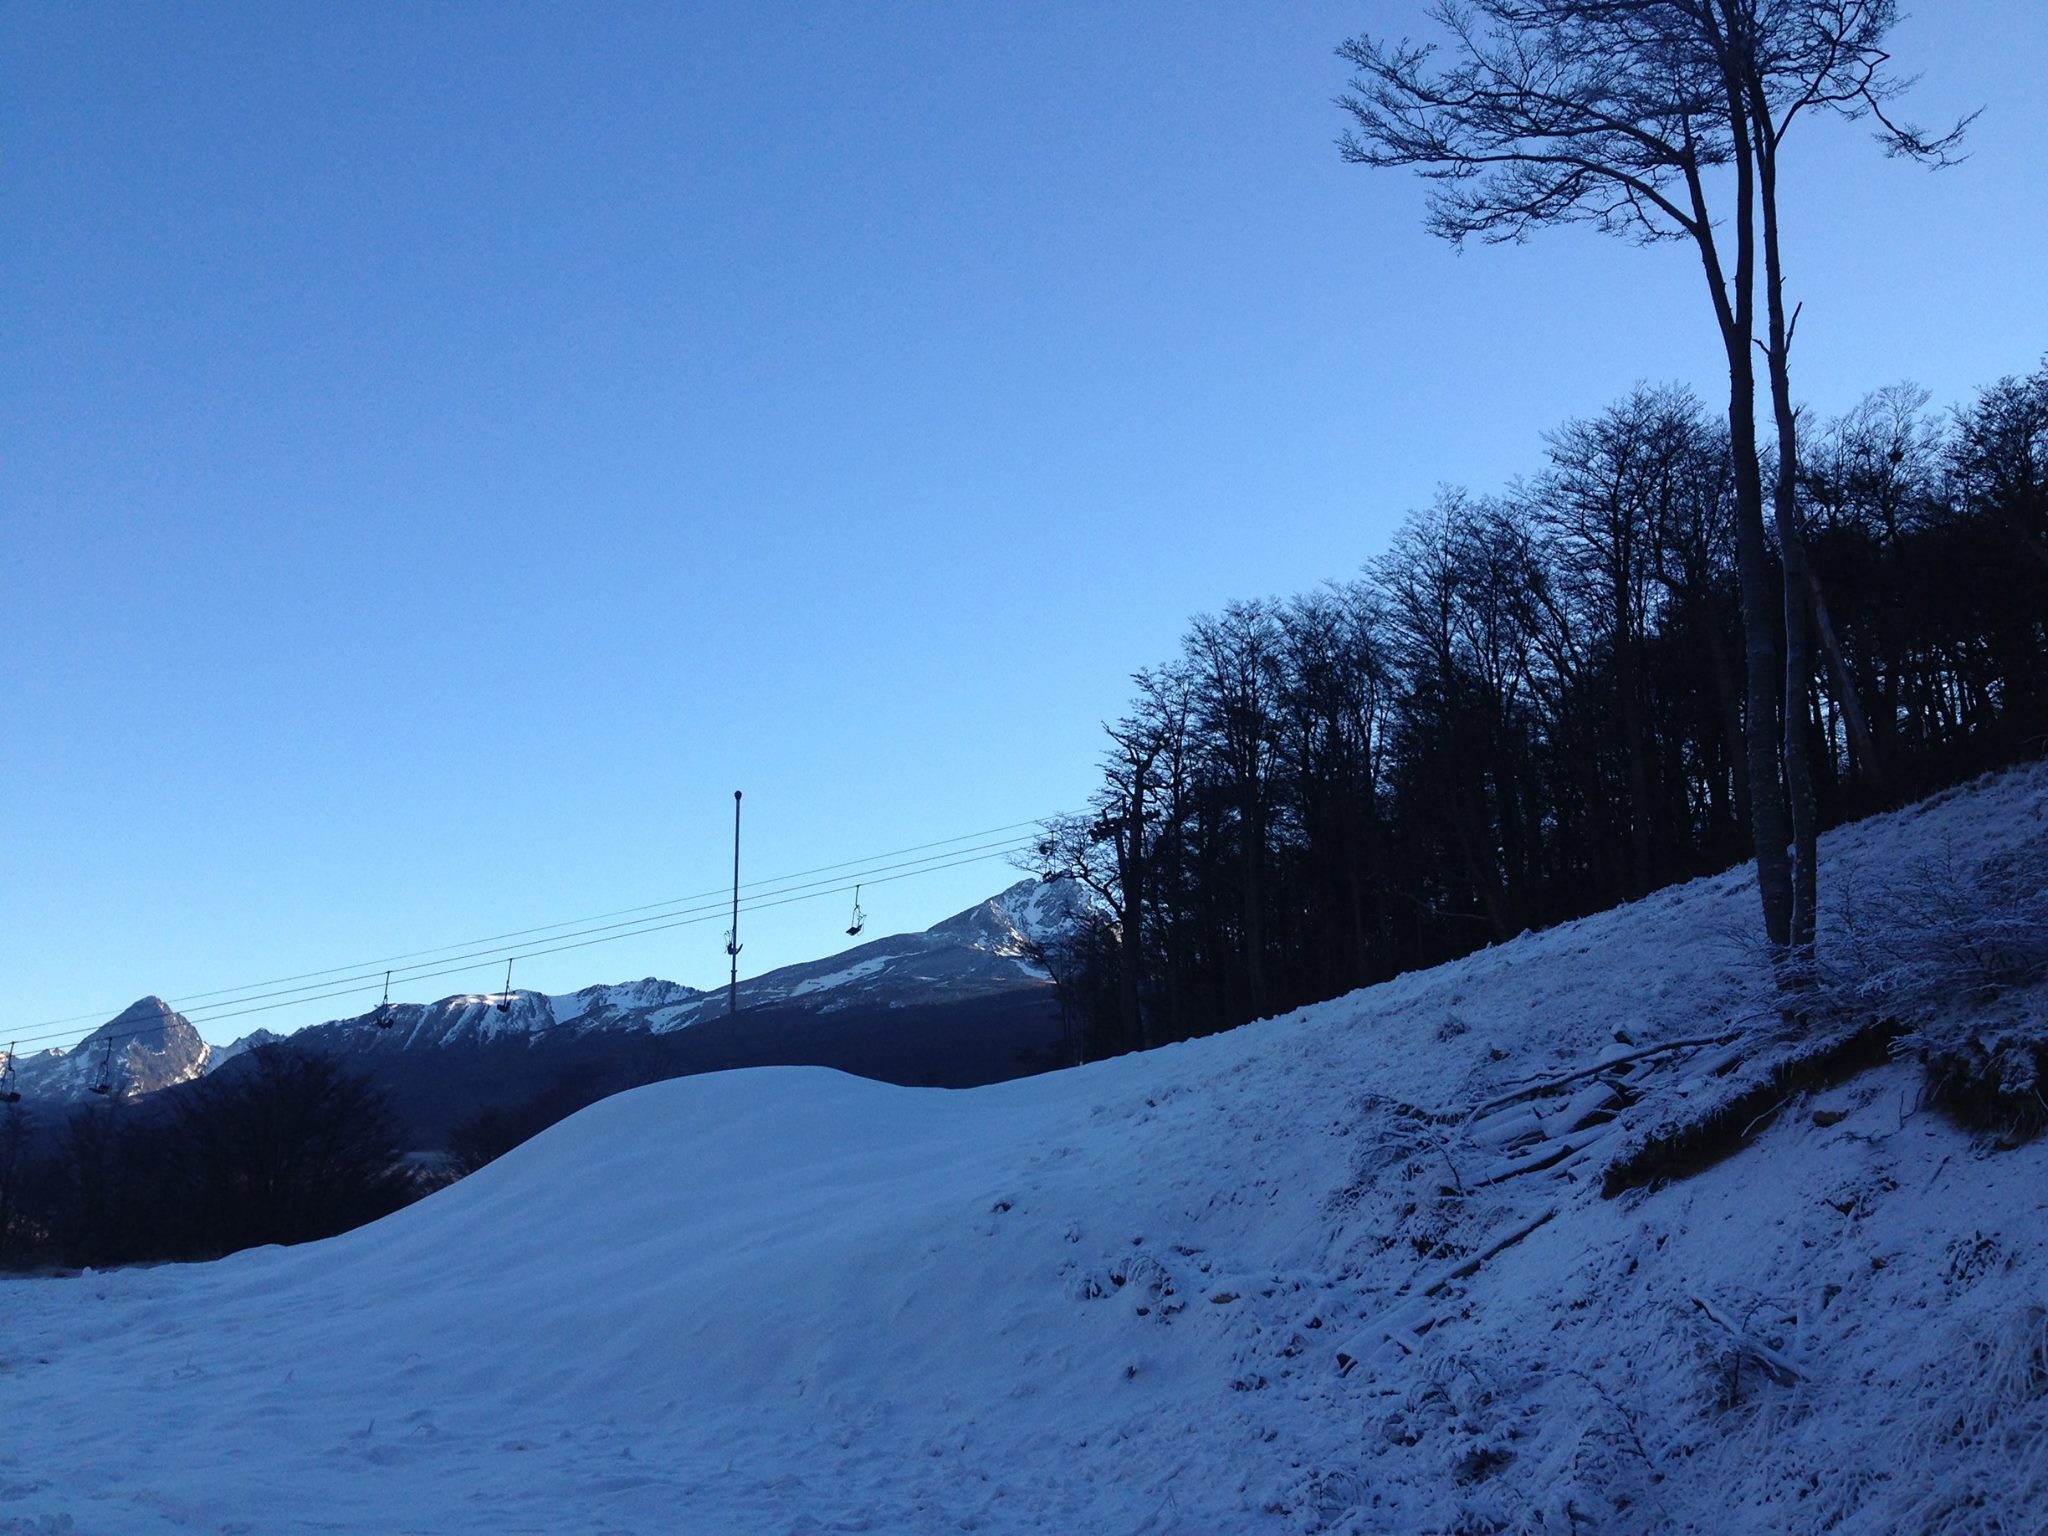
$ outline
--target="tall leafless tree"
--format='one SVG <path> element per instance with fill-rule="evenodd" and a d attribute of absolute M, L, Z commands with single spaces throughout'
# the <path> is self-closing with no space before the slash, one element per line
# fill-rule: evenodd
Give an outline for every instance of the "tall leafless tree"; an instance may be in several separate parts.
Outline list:
<path fill-rule="evenodd" d="M 1279 729 L 1281 631 L 1271 603 L 1234 602 L 1219 615 L 1196 619 L 1188 643 L 1194 683 L 1193 707 L 1212 750 L 1236 820 L 1241 909 L 1241 947 L 1248 1001 L 1253 1017 L 1265 1014 L 1269 1006 L 1265 879 L 1272 798 L 1271 780 Z"/>
<path fill-rule="evenodd" d="M 1736 478 L 1736 536 L 1748 677 L 1746 735 L 1754 839 L 1767 936 L 1780 946 L 1791 938 L 1792 892 L 1785 817 L 1778 786 L 1776 593 L 1763 526 L 1753 361 L 1756 253 L 1753 173 L 1739 91 L 1732 99 L 1714 62 L 1676 22 L 1680 13 L 1655 3 L 1601 5 L 1563 0 L 1442 0 L 1431 13 L 1452 39 L 1450 58 L 1438 68 L 1436 46 L 1355 37 L 1338 51 L 1359 73 L 1340 103 L 1354 121 L 1340 143 L 1346 160 L 1374 167 L 1413 167 L 1433 183 L 1429 228 L 1454 243 L 1519 241 L 1548 224 L 1583 223 L 1645 243 L 1689 239 L 1699 256 L 1729 371 L 1728 419 Z M 1715 170 L 1734 167 L 1732 256 L 1708 190 Z"/>
<path fill-rule="evenodd" d="M 1794 955 L 1810 949 L 1814 931 L 1814 805 L 1807 741 L 1816 593 L 1796 500 L 1796 420 L 1790 397 L 1789 354 L 1797 314 L 1785 312 L 1778 190 L 1779 154 L 1795 120 L 1815 110 L 1876 117 L 1889 150 L 1941 163 L 1962 131 L 1931 138 L 1887 115 L 1902 85 L 1886 73 L 1882 42 L 1897 18 L 1892 0 L 1440 0 L 1429 13 L 1450 39 L 1449 49 L 1357 36 L 1338 51 L 1358 72 L 1341 105 L 1353 120 L 1341 150 L 1355 164 L 1414 168 L 1434 183 L 1429 226 L 1445 239 L 1515 241 L 1546 225 L 1580 222 L 1645 243 L 1689 240 L 1700 260 L 1729 372 L 1728 418 L 1735 475 L 1735 526 L 1748 674 L 1746 736 L 1751 817 L 1767 936 Z M 1768 364 L 1780 453 L 1774 505 L 1787 581 L 1775 581 L 1765 537 L 1753 353 L 1761 345 Z M 1831 646 L 1837 688 L 1859 725 L 1852 680 Z M 1759 255 L 1763 264 L 1766 336 L 1757 327 Z M 1781 621 L 1787 638 L 1781 664 L 1776 635 Z"/>
<path fill-rule="evenodd" d="M 1800 309 L 1787 307 L 1779 186 L 1783 146 L 1801 116 L 1831 113 L 1852 119 L 1873 118 L 1888 152 L 1934 165 L 1947 165 L 1969 122 L 1966 118 L 1938 137 L 1893 120 L 1888 110 L 1907 84 L 1888 73 L 1884 41 L 1897 20 L 1896 0 L 1686 0 L 1683 8 L 1711 47 L 1749 134 L 1743 150 L 1754 162 L 1764 265 L 1767 335 L 1763 342 L 1778 446 L 1773 508 L 1784 569 L 1785 681 L 1784 719 L 1788 787 L 1795 849 L 1792 942 L 1795 949 L 1811 949 L 1817 916 L 1816 865 L 1817 810 L 1808 752 L 1813 640 L 1820 639 L 1849 728 L 1873 776 L 1882 769 L 1808 551 L 1798 491 L 1798 418 L 1790 384 L 1790 354 Z"/>

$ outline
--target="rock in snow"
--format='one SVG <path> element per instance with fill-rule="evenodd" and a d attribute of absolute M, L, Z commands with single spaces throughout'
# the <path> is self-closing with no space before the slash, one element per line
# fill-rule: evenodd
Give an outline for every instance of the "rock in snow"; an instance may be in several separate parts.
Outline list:
<path fill-rule="evenodd" d="M 1753 1128 L 1743 1151 L 1684 1182 L 1602 1200 L 1598 1169 L 1648 1114 L 1711 1091 L 1728 1035 L 1774 1010 L 1754 952 L 1752 877 L 1742 869 L 1233 1033 L 1062 1073 L 956 1093 L 899 1089 L 812 1069 L 763 1069 L 670 1081 L 597 1104 L 448 1191 L 341 1239 L 216 1263 L 0 1284 L 0 1528 L 133 1534 L 196 1530 L 780 1532 L 1943 1532 L 2048 1530 L 2048 1146 L 1994 1154 L 1918 1106 L 1912 1065 L 1881 1066 Z M 1878 881 L 1934 848 L 1991 851 L 2048 828 L 2048 769 L 2032 768 L 1829 837 L 1823 889 Z M 174 1450 L 139 1457 L 120 1425 L 175 1424 Z"/>

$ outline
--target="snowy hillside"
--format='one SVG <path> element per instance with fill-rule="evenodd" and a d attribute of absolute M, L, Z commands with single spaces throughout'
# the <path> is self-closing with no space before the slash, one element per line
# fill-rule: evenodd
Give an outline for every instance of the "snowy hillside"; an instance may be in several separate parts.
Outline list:
<path fill-rule="evenodd" d="M 667 1082 L 600 1103 L 440 1195 L 344 1238 L 205 1265 L 0 1284 L 0 1529 L 136 1533 L 200 1530 L 775 1532 L 2041 1532 L 2048 1515 L 2048 1142 L 1997 1153 L 1917 1105 L 1918 1067 L 1885 1064 L 1740 1126 L 1742 1150 L 1687 1180 L 1603 1199 L 1600 1175 L 1651 1129 L 1743 1080 L 1732 1048 L 1776 1016 L 1751 948 L 1756 894 L 1739 871 L 1227 1035 L 1049 1076 L 949 1094 L 897 1089 L 816 1070 L 758 1070 Z M 1960 868 L 2048 834 L 2048 769 L 2037 767 L 1832 836 L 1823 876 L 1835 896 L 1901 889 L 1931 860 Z M 120 1425 L 176 1425 L 175 1453 L 139 1455 Z"/>

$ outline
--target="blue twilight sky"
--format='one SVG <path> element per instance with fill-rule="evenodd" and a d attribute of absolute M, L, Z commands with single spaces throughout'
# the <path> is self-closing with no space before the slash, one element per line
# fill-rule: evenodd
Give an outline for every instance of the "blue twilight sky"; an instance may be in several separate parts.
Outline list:
<path fill-rule="evenodd" d="M 1421 0 L 1293 4 L 93 5 L 15 0 L 0 13 L 0 705 L 0 1045 L 52 1017 L 97 1012 L 699 892 L 728 879 L 731 790 L 747 790 L 747 874 L 772 876 L 1036 817 L 1080 801 L 1131 670 L 1169 655 L 1192 612 L 1352 572 L 1442 480 L 1492 488 L 1538 462 L 1541 431 L 1646 379 L 1688 379 L 1714 398 L 1718 360 L 1691 259 L 1573 232 L 1458 256 L 1421 233 L 1415 180 L 1341 165 L 1338 41 L 1416 25 Z M 1925 121 L 1984 105 L 1970 162 L 1939 177 L 1883 160 L 1858 130 L 1817 128 L 1798 146 L 1791 189 L 1800 394 L 1823 414 L 1905 376 L 1949 403 L 2048 350 L 2041 159 L 2048 148 L 2048 6 L 2037 0 L 1924 0 L 1895 38 Z M 525 962 L 515 981 L 552 990 L 652 973 L 707 986 L 724 974 L 720 923 Z M 874 933 L 927 925 L 1014 878 L 989 862 L 868 890 Z M 830 952 L 845 921 L 841 895 L 744 919 L 748 970 Z M 216 1040 L 360 1010 L 375 992 L 201 1025 Z M 496 988 L 502 966 L 480 963 L 399 996 Z"/>

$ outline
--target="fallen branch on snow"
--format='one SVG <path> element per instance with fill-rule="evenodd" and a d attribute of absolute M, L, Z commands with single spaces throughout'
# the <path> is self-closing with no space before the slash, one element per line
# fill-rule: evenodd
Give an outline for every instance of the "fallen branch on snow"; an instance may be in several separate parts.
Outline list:
<path fill-rule="evenodd" d="M 1468 1278 L 1500 1253 L 1524 1240 L 1559 1214 L 1554 1205 L 1530 1222 L 1514 1230 L 1481 1251 L 1462 1260 L 1413 1293 L 1405 1305 L 1391 1309 L 1371 1327 L 1348 1340 L 1335 1351 L 1339 1375 L 1347 1375 L 1370 1346 L 1389 1338 L 1406 1353 L 1414 1353 L 1418 1334 L 1430 1324 L 1415 1328 L 1406 1325 L 1405 1314 L 1414 1311 L 1422 1298 L 1432 1297 L 1457 1280 Z"/>
<path fill-rule="evenodd" d="M 1560 1090 L 1581 1079 L 1627 1064 L 1674 1051 L 1731 1043 L 1740 1038 L 1744 1031 L 1735 1031 L 1668 1041 L 1608 1058 L 1563 1074 L 1526 1084 L 1476 1108 L 1467 1118 L 1477 1120 L 1521 1100 Z"/>
<path fill-rule="evenodd" d="M 1468 1257 L 1422 1290 L 1419 1294 L 1426 1296 L 1433 1295 L 1454 1281 L 1468 1277 L 1477 1271 L 1482 1265 L 1510 1247 L 1522 1241 L 1558 1215 L 1558 1208 L 1553 1206 L 1524 1226 L 1512 1232 L 1478 1254 Z"/>

